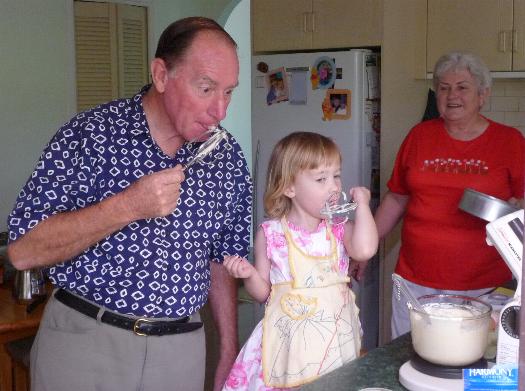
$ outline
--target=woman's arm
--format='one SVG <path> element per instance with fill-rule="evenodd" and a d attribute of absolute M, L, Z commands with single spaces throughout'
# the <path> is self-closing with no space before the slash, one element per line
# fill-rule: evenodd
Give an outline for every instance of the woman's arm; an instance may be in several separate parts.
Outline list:
<path fill-rule="evenodd" d="M 386 193 L 377 210 L 374 217 L 380 239 L 384 238 L 397 224 L 405 213 L 406 207 L 409 200 L 409 196 L 391 192 L 390 191 Z"/>

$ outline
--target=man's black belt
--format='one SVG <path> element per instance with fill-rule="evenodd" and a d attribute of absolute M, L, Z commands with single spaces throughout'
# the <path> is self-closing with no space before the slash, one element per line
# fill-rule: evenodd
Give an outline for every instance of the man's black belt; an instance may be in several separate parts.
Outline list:
<path fill-rule="evenodd" d="M 105 310 L 100 318 L 100 322 L 124 329 L 133 331 L 135 334 L 143 336 L 158 336 L 185 333 L 193 331 L 202 327 L 202 322 L 189 322 L 189 317 L 173 320 L 156 320 L 153 318 L 133 318 Z M 85 300 L 63 289 L 59 289 L 55 293 L 54 297 L 63 304 L 91 318 L 96 319 L 100 311 L 101 307 Z"/>

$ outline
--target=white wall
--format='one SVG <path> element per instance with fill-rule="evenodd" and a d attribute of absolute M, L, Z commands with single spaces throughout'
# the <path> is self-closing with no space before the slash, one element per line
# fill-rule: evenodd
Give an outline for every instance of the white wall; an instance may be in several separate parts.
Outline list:
<path fill-rule="evenodd" d="M 251 170 L 252 170 L 251 145 L 251 45 L 250 22 L 250 0 L 241 0 L 232 11 L 224 26 L 225 30 L 229 32 L 238 44 L 238 53 L 240 64 L 239 84 L 234 93 L 228 111 L 226 119 L 222 122 L 225 128 L 232 132 L 241 146 Z"/>
<path fill-rule="evenodd" d="M 508 80 L 494 79 L 491 94 L 489 98 L 482 109 L 482 114 L 495 121 L 518 128 L 525 136 L 525 80 Z"/>
<path fill-rule="evenodd" d="M 44 146 L 59 126 L 74 113 L 75 106 L 72 83 L 75 77 L 71 73 L 71 40 L 66 33 L 70 0 L 55 0 L 43 2 L 39 0 L 0 0 L 0 56 L 2 63 L 0 67 L 0 106 L 1 114 L 0 137 L 0 163 L 1 169 L 0 192 L 0 231 L 5 231 L 7 216 L 14 204 L 16 196 L 31 172 Z"/>

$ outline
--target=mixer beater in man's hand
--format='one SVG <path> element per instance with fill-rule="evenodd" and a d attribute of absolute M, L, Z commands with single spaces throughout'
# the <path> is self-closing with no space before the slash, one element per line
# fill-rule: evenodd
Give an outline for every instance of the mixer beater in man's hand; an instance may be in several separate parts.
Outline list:
<path fill-rule="evenodd" d="M 216 127 L 208 129 L 200 139 L 190 142 L 190 145 L 199 141 L 203 138 L 207 137 L 198 148 L 196 152 L 193 156 L 184 166 L 184 171 L 195 163 L 199 163 L 209 165 L 213 165 L 216 159 L 212 157 L 214 153 L 222 152 L 230 147 L 227 130 L 218 124 Z M 226 141 L 222 148 L 218 148 L 222 140 L 226 140 Z M 211 158 L 207 161 L 203 160 L 208 156 Z"/>

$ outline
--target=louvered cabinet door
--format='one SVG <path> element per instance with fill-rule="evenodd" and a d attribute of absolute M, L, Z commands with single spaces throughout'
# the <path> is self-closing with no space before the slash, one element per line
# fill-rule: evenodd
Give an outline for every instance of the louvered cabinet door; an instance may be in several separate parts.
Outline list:
<path fill-rule="evenodd" d="M 147 36 L 147 13 L 146 8 L 142 7 L 118 4 L 117 9 L 118 60 L 119 66 L 119 97 L 130 97 L 137 93 L 141 87 L 148 83 Z"/>
<path fill-rule="evenodd" d="M 117 36 L 115 18 L 116 9 L 112 4 L 74 1 L 75 21 L 76 72 L 77 94 L 77 110 L 81 111 L 113 99 L 118 95 L 118 81 Z"/>
<path fill-rule="evenodd" d="M 77 110 L 81 111 L 111 100 L 123 97 L 130 97 L 137 93 L 141 87 L 148 83 L 147 34 L 147 9 L 143 7 L 111 3 L 106 3 L 75 1 L 75 29 L 77 96 Z"/>

